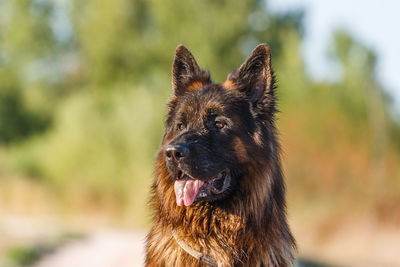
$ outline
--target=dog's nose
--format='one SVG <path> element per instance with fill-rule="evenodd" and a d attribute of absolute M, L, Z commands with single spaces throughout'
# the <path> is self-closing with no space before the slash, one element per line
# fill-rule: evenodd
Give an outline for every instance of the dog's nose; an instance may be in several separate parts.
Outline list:
<path fill-rule="evenodd" d="M 187 146 L 183 144 L 169 144 L 166 148 L 165 150 L 167 159 L 174 159 L 177 161 L 181 160 L 183 158 L 188 156 L 189 152 L 189 150 Z"/>

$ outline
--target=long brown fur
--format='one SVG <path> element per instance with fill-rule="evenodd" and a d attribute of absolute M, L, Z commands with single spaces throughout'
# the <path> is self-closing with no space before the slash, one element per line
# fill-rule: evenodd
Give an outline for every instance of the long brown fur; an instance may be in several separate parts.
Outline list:
<path fill-rule="evenodd" d="M 154 211 L 152 228 L 147 237 L 145 266 L 205 266 L 195 258 L 183 250 L 173 237 L 171 232 L 174 228 L 178 237 L 193 249 L 213 258 L 217 261 L 219 266 L 290 266 L 294 258 L 295 242 L 288 227 L 285 212 L 285 190 L 280 161 L 280 149 L 276 137 L 274 80 L 270 64 L 269 46 L 259 45 L 250 59 L 258 60 L 256 56 L 261 53 L 268 61 L 263 68 L 266 90 L 261 98 L 258 92 L 249 93 L 261 99 L 251 108 L 257 124 L 252 134 L 240 129 L 232 140 L 232 153 L 237 155 L 238 163 L 246 167 L 236 187 L 237 189 L 222 202 L 198 202 L 188 207 L 178 206 L 175 201 L 174 182 L 167 168 L 165 158 L 165 148 L 174 138 L 176 134 L 170 129 L 166 128 L 161 147 L 156 157 L 155 179 L 152 189 L 151 207 Z M 173 119 L 173 113 L 185 93 L 185 87 L 190 87 L 188 91 L 199 90 L 213 90 L 213 86 L 224 93 L 228 97 L 248 97 L 249 103 L 252 103 L 252 96 L 246 95 L 245 86 L 241 82 L 252 79 L 252 69 L 244 70 L 251 62 L 244 63 L 240 69 L 229 76 L 227 81 L 218 85 L 212 83 L 208 73 L 195 69 L 199 66 L 194 62 L 194 72 L 198 74 L 193 76 L 192 80 L 180 80 L 175 68 L 173 82 L 175 94 L 170 101 L 166 125 Z M 187 113 L 197 114 L 211 105 L 219 105 L 223 108 L 225 103 L 199 91 L 204 97 L 192 106 L 186 108 Z M 180 56 L 193 56 L 184 48 L 178 46 L 175 65 Z M 238 77 L 244 73 L 247 77 Z M 241 114 L 232 114 L 233 117 Z"/>

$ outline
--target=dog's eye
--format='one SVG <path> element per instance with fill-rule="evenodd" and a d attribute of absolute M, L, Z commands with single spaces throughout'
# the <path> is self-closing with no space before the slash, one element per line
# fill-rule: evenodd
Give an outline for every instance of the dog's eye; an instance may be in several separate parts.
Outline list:
<path fill-rule="evenodd" d="M 178 123 L 177 128 L 180 132 L 181 131 L 185 130 L 186 127 L 185 126 L 183 123 Z"/>
<path fill-rule="evenodd" d="M 220 129 L 224 128 L 225 124 L 219 121 L 217 121 L 216 120 L 215 125 L 218 129 Z"/>

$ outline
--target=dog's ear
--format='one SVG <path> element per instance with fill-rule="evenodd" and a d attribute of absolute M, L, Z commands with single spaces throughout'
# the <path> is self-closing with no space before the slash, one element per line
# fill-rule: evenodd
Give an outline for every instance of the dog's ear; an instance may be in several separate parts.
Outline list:
<path fill-rule="evenodd" d="M 172 72 L 172 85 L 176 96 L 182 95 L 188 90 L 192 90 L 201 87 L 206 84 L 211 82 L 209 73 L 200 69 L 195 59 L 188 49 L 182 45 L 178 45 L 175 55 Z"/>
<path fill-rule="evenodd" d="M 273 113 L 275 111 L 274 80 L 274 75 L 271 66 L 271 55 L 269 46 L 266 44 L 260 44 L 254 49 L 250 55 L 240 67 L 240 68 L 228 76 L 226 83 L 232 85 L 232 87 L 241 92 L 244 93 L 249 101 L 258 112 L 269 112 Z"/>

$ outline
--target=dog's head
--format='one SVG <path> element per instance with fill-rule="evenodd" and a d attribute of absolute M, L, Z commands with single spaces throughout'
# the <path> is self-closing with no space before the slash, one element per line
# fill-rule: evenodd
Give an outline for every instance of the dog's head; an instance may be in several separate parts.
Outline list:
<path fill-rule="evenodd" d="M 268 137 L 273 134 L 269 132 L 273 127 L 273 118 L 275 111 L 274 79 L 271 67 L 270 48 L 265 44 L 261 44 L 255 48 L 251 54 L 237 70 L 230 74 L 224 83 L 216 84 L 211 81 L 210 75 L 199 67 L 191 53 L 183 45 L 177 46 L 173 67 L 172 82 L 174 91 L 174 95 L 169 104 L 166 126 L 161 153 L 173 182 L 177 206 L 190 206 L 193 202 L 208 201 L 213 201 L 225 198 L 233 192 L 248 169 L 255 160 L 254 156 L 261 151 L 272 151 L 274 145 L 269 142 Z"/>

